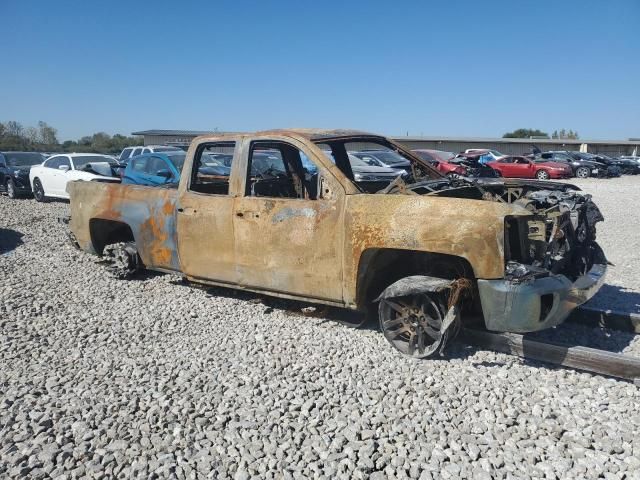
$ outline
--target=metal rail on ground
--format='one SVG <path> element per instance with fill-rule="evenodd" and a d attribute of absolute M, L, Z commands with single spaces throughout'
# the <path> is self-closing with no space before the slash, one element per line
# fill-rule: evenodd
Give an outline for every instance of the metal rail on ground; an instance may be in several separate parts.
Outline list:
<path fill-rule="evenodd" d="M 494 333 L 483 330 L 464 328 L 460 334 L 460 340 L 471 345 L 496 351 L 556 365 L 631 381 L 636 385 L 640 386 L 640 358 L 622 354 L 580 346 L 568 346 L 528 339 L 525 335 L 506 333 Z"/>
<path fill-rule="evenodd" d="M 600 309 L 584 306 L 577 309 L 569 316 L 568 321 L 593 327 L 603 327 L 626 332 L 636 333 L 640 333 L 640 314 L 619 311 L 608 309 Z"/>

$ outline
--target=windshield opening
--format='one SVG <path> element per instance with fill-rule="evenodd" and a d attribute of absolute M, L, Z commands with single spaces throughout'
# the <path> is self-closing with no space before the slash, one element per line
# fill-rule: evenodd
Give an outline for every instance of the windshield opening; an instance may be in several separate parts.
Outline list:
<path fill-rule="evenodd" d="M 374 193 L 386 188 L 390 183 L 401 177 L 405 183 L 414 183 L 419 181 L 442 178 L 441 174 L 424 161 L 398 146 L 381 138 L 372 138 L 368 137 L 358 138 L 348 137 L 350 138 L 337 138 L 333 140 L 322 139 L 315 142 L 318 147 L 324 151 L 329 158 L 360 191 Z"/>
<path fill-rule="evenodd" d="M 79 170 L 84 168 L 90 163 L 115 163 L 115 159 L 111 157 L 100 155 L 84 155 L 77 157 L 72 157 L 73 162 L 75 169 Z"/>

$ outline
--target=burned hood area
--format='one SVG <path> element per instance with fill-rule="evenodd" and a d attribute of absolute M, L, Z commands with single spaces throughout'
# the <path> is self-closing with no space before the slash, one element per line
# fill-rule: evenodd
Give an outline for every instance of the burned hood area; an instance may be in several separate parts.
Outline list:
<path fill-rule="evenodd" d="M 478 179 L 441 179 L 426 180 L 407 185 L 399 180 L 380 193 L 402 193 L 501 202 L 521 207 L 529 213 L 509 216 L 505 220 L 505 278 L 517 283 L 561 273 L 573 281 L 584 275 L 596 264 L 608 264 L 604 254 L 596 241 L 596 224 L 605 219 L 589 194 L 585 194 L 572 184 L 528 180 Z"/>

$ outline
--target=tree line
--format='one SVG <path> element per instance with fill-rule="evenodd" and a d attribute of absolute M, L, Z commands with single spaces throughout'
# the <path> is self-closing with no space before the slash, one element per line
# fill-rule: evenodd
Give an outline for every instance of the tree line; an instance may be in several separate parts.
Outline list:
<path fill-rule="evenodd" d="M 84 136 L 76 141 L 70 140 L 60 143 L 57 137 L 57 129 L 40 120 L 36 126 L 25 126 L 14 120 L 5 122 L 0 122 L 0 151 L 26 151 L 96 153 L 119 154 L 124 147 L 142 144 L 141 139 L 137 137 L 131 137 L 118 134 L 112 136 L 104 132 L 98 132 L 88 136 Z"/>
<path fill-rule="evenodd" d="M 554 130 L 550 137 L 548 133 L 537 129 L 522 128 L 514 130 L 513 132 L 508 132 L 503 135 L 503 138 L 541 138 L 564 139 L 579 139 L 579 135 L 577 131 L 561 129 L 559 130 Z"/>

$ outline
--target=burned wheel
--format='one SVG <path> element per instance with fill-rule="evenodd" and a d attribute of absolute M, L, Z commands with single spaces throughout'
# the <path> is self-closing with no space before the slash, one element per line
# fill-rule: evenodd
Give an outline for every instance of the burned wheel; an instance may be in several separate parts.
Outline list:
<path fill-rule="evenodd" d="M 140 263 L 136 247 L 134 242 L 121 242 L 105 246 L 103 252 L 103 257 L 108 269 L 112 276 L 118 279 L 127 279 L 132 277 L 140 268 Z"/>
<path fill-rule="evenodd" d="M 380 299 L 379 310 L 379 317 L 380 327 L 386 339 L 390 342 L 392 346 L 405 355 L 417 359 L 427 358 L 437 353 L 447 342 L 450 330 L 442 332 L 446 309 L 444 296 L 440 293 L 434 293 L 428 292 L 402 297 Z"/>

